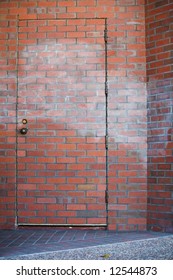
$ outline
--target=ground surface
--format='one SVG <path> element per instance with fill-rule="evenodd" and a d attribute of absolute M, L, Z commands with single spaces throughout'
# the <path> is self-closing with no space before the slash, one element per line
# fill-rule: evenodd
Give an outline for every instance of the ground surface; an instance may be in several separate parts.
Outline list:
<path fill-rule="evenodd" d="M 105 259 L 116 260 L 173 260 L 173 235 L 169 234 L 149 232 L 133 232 L 117 233 L 112 231 L 100 230 L 55 230 L 0 230 L 0 259 L 25 259 L 36 260 L 40 259 L 55 260 L 101 260 Z"/>

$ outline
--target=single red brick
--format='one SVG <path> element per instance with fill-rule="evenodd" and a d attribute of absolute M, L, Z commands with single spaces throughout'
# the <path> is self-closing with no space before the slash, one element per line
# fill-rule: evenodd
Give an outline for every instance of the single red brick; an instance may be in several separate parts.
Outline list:
<path fill-rule="evenodd" d="M 71 225 L 75 224 L 82 225 L 82 224 L 86 225 L 87 223 L 85 218 L 68 218 L 67 220 L 67 224 L 73 224 Z"/>
<path fill-rule="evenodd" d="M 80 204 L 74 205 L 72 204 L 70 205 L 71 204 L 67 205 L 67 210 L 86 210 L 86 205 L 84 204 Z"/>
<path fill-rule="evenodd" d="M 46 197 L 48 198 L 37 198 L 37 203 L 56 203 L 56 198 L 52 198 Z"/>

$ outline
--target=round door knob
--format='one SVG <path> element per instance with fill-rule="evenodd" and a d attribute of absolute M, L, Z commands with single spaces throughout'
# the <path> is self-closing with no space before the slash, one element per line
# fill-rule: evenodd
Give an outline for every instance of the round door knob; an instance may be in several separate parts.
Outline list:
<path fill-rule="evenodd" d="M 21 134 L 23 135 L 27 134 L 28 130 L 27 128 L 21 128 L 20 131 Z"/>

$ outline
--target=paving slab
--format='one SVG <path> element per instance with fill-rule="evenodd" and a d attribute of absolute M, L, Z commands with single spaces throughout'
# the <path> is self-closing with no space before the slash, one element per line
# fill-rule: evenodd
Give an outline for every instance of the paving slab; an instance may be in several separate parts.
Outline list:
<path fill-rule="evenodd" d="M 102 259 L 103 255 L 107 254 L 110 259 L 133 259 L 137 258 L 138 259 L 146 257 L 160 259 L 160 258 L 173 259 L 173 234 L 145 231 L 147 232 L 119 232 L 104 230 L 85 230 L 73 229 L 69 230 L 49 229 L 18 229 L 16 230 L 0 230 L 0 259 Z"/>

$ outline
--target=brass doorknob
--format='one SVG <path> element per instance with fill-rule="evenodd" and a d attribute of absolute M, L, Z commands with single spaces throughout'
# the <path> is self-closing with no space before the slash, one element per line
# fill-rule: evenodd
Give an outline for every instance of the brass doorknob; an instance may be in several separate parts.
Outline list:
<path fill-rule="evenodd" d="M 22 128 L 21 127 L 20 132 L 22 135 L 26 135 L 28 131 L 28 129 L 26 128 Z"/>

